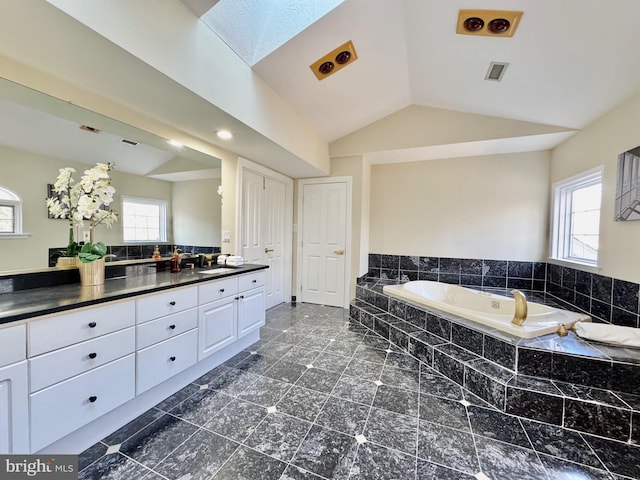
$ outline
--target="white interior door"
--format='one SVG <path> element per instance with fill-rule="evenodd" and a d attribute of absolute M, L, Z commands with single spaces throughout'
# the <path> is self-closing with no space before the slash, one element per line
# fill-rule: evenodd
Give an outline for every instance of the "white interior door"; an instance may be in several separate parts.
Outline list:
<path fill-rule="evenodd" d="M 242 177 L 242 199 L 241 254 L 248 263 L 264 264 L 269 266 L 267 272 L 265 304 L 267 309 L 284 302 L 284 287 L 286 271 L 284 262 L 286 241 L 285 236 L 287 231 L 285 214 L 286 210 L 286 188 L 285 184 L 273 178 L 244 169 Z"/>
<path fill-rule="evenodd" d="M 348 186 L 346 181 L 335 182 L 302 183 L 302 200 L 301 251 L 302 269 L 300 293 L 301 301 L 312 303 L 343 307 L 345 304 L 346 258 L 348 199 Z"/>

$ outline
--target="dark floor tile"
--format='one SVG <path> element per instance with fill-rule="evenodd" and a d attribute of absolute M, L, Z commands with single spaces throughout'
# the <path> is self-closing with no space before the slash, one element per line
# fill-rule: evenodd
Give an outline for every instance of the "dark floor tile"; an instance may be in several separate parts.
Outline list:
<path fill-rule="evenodd" d="M 417 465 L 417 469 L 416 480 L 476 480 L 476 477 L 459 471 L 450 469 L 418 458 Z"/>
<path fill-rule="evenodd" d="M 277 359 L 281 358 L 284 355 L 293 348 L 293 345 L 285 343 L 282 343 L 275 341 L 268 342 L 257 350 L 258 354 L 273 357 Z"/>
<path fill-rule="evenodd" d="M 432 395 L 455 400 L 459 400 L 463 398 L 462 389 L 458 384 L 438 373 L 432 370 L 426 372 L 423 368 L 420 375 L 420 389 L 421 393 L 427 393 Z"/>
<path fill-rule="evenodd" d="M 342 373 L 346 368 L 351 360 L 351 357 L 347 357 L 335 354 L 329 353 L 322 353 L 312 362 L 308 362 L 316 368 L 333 372 L 338 373 Z"/>
<path fill-rule="evenodd" d="M 472 431 L 477 435 L 527 448 L 531 448 L 531 444 L 518 418 L 495 410 L 473 406 L 468 406 L 468 413 Z"/>
<path fill-rule="evenodd" d="M 464 405 L 457 401 L 445 399 L 428 395 L 420 395 L 420 401 L 419 416 L 421 420 L 424 420 L 460 430 L 470 431 L 469 422 L 467 415 L 467 411 Z"/>
<path fill-rule="evenodd" d="M 276 406 L 278 411 L 294 416 L 301 419 L 313 422 L 327 399 L 328 395 L 312 390 L 296 386 L 293 386 L 281 399 Z"/>
<path fill-rule="evenodd" d="M 113 445 L 120 444 L 151 423 L 163 416 L 164 412 L 155 408 L 152 408 L 139 416 L 113 433 L 102 440 L 106 445 Z"/>
<path fill-rule="evenodd" d="M 143 466 L 119 453 L 105 455 L 80 473 L 78 477 L 79 480 L 118 480 L 141 479 L 152 472 Z"/>
<path fill-rule="evenodd" d="M 614 477 L 605 470 L 598 469 L 566 461 L 553 457 L 545 455 L 539 455 L 542 463 L 550 478 L 554 480 L 614 480 Z"/>
<path fill-rule="evenodd" d="M 322 354 L 321 350 L 317 350 L 304 347 L 297 345 L 286 353 L 281 359 L 293 362 L 304 365 L 311 364 Z"/>
<path fill-rule="evenodd" d="M 192 395 L 200 390 L 199 385 L 189 384 L 174 394 L 170 396 L 155 406 L 158 409 L 167 412 L 169 411 L 177 405 L 185 400 Z"/>
<path fill-rule="evenodd" d="M 279 480 L 322 480 L 322 478 L 300 467 L 293 465 L 289 465 Z"/>
<path fill-rule="evenodd" d="M 259 378 L 259 376 L 250 372 L 246 372 L 233 368 L 214 378 L 209 380 L 207 384 L 209 389 L 220 390 L 224 391 L 225 394 L 234 396 L 241 393 Z"/>
<path fill-rule="evenodd" d="M 301 445 L 291 463 L 323 477 L 335 479 L 346 479 L 349 475 L 356 453 L 358 444 L 353 437 L 316 425 L 314 425 Z"/>
<path fill-rule="evenodd" d="M 254 480 L 259 478 L 261 480 L 278 480 L 288 465 L 278 460 L 246 447 L 241 446 L 212 478 L 216 480 Z"/>
<path fill-rule="evenodd" d="M 244 444 L 266 454 L 283 461 L 288 462 L 292 458 L 305 436 L 311 425 L 309 422 L 290 416 L 276 412 L 267 415 L 265 419 L 261 422 L 249 437 L 245 440 Z"/>
<path fill-rule="evenodd" d="M 346 375 L 341 376 L 330 395 L 369 406 L 373 403 L 377 389 L 377 385 L 373 382 L 366 380 Z"/>
<path fill-rule="evenodd" d="M 369 411 L 370 407 L 331 396 L 330 396 L 314 423 L 330 428 L 349 435 L 356 436 L 362 434 Z"/>
<path fill-rule="evenodd" d="M 412 479 L 415 477 L 416 465 L 415 457 L 410 456 L 397 451 L 388 449 L 384 447 L 366 442 L 360 446 L 355 461 L 354 461 L 349 479 L 356 480 L 382 480 L 405 479 Z"/>
<path fill-rule="evenodd" d="M 316 335 L 309 335 L 296 346 L 303 347 L 309 349 L 321 351 L 325 349 L 330 342 L 330 340 L 325 338 L 314 336 Z"/>
<path fill-rule="evenodd" d="M 193 480 L 208 480 L 229 458 L 240 445 L 219 435 L 203 430 L 199 430 L 178 448 L 153 469 L 168 478 L 189 478 Z"/>
<path fill-rule="evenodd" d="M 81 471 L 94 462 L 99 459 L 105 454 L 107 450 L 107 446 L 104 444 L 99 442 L 83 451 L 78 457 L 78 471 Z"/>
<path fill-rule="evenodd" d="M 372 381 L 378 380 L 383 369 L 383 363 L 375 363 L 360 359 L 356 357 L 357 358 L 353 358 L 343 373 L 352 376 L 366 379 Z"/>
<path fill-rule="evenodd" d="M 407 415 L 417 416 L 419 411 L 418 404 L 418 393 L 385 385 L 382 385 L 378 387 L 374 401 L 373 406 L 378 408 L 382 408 L 386 410 Z"/>
<path fill-rule="evenodd" d="M 584 435 L 585 440 L 589 443 L 597 455 L 602 461 L 607 469 L 613 473 L 633 478 L 640 478 L 640 446 L 635 446 L 624 443 L 588 435 Z"/>
<path fill-rule="evenodd" d="M 536 451 L 562 459 L 596 468 L 603 468 L 602 464 L 584 441 L 583 436 L 578 433 L 567 430 L 557 426 L 525 420 L 522 423 Z"/>
<path fill-rule="evenodd" d="M 196 426 L 179 419 L 168 414 L 163 416 L 140 431 L 121 445 L 120 452 L 150 468 L 152 468 L 168 455 L 183 442 L 199 429 Z"/>
<path fill-rule="evenodd" d="M 351 357 L 355 352 L 359 345 L 360 340 L 356 341 L 344 341 L 335 339 L 335 341 L 329 343 L 324 352 L 331 353 Z"/>
<path fill-rule="evenodd" d="M 202 427 L 205 424 L 226 405 L 234 398 L 217 390 L 202 389 L 171 410 L 170 414 L 179 418 L 195 424 Z"/>
<path fill-rule="evenodd" d="M 379 379 L 384 384 L 412 391 L 419 391 L 419 371 L 414 371 L 406 370 L 386 365 L 385 365 Z"/>
<path fill-rule="evenodd" d="M 420 421 L 418 429 L 418 457 L 431 462 L 446 465 L 452 468 L 473 475 L 480 471 L 472 434 L 428 422 Z"/>
<path fill-rule="evenodd" d="M 476 437 L 476 444 L 481 467 L 484 472 L 493 479 L 502 479 L 511 478 L 521 480 L 538 480 L 546 478 L 545 470 L 537 456 L 533 450 L 527 449 L 481 437 Z"/>
<path fill-rule="evenodd" d="M 289 361 L 283 359 L 276 363 L 261 375 L 284 382 L 295 383 L 307 369 L 307 367 L 303 365 Z"/>
<path fill-rule="evenodd" d="M 269 356 L 260 353 L 251 355 L 234 366 L 237 369 L 245 372 L 249 372 L 255 374 L 262 374 L 274 365 L 281 357 Z"/>
<path fill-rule="evenodd" d="M 239 442 L 243 442 L 253 431 L 258 424 L 262 421 L 267 414 L 266 408 L 251 403 L 236 399 L 234 399 L 222 409 L 222 410 L 213 416 L 211 420 L 204 425 L 204 428 Z"/>
<path fill-rule="evenodd" d="M 401 451 L 411 455 L 416 455 L 418 420 L 414 417 L 407 416 L 381 409 L 373 408 L 370 413 L 365 429 L 364 434 L 368 441 L 377 443 L 381 445 Z"/>
<path fill-rule="evenodd" d="M 325 393 L 330 393 L 339 379 L 341 374 L 317 368 L 311 368 L 304 373 L 296 383 L 298 386 L 315 390 Z"/>
<path fill-rule="evenodd" d="M 238 396 L 238 398 L 261 405 L 265 407 L 274 406 L 286 393 L 290 389 L 292 385 L 275 379 L 264 377 L 260 377 L 257 381 L 253 383 Z"/>
<path fill-rule="evenodd" d="M 360 345 L 356 350 L 354 356 L 357 359 L 375 363 L 383 363 L 386 361 L 387 353 L 386 351 L 370 347 L 366 345 Z"/>

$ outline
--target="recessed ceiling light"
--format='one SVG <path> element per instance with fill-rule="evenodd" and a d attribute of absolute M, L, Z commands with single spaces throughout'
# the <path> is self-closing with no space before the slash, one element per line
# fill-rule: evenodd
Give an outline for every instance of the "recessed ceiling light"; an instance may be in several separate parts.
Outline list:
<path fill-rule="evenodd" d="M 175 140 L 169 139 L 171 140 L 167 140 L 167 143 L 172 146 L 178 148 L 182 148 L 184 145 L 180 142 Z"/>
<path fill-rule="evenodd" d="M 217 136 L 221 139 L 228 140 L 232 138 L 233 138 L 234 134 L 227 130 L 218 130 L 216 133 Z"/>

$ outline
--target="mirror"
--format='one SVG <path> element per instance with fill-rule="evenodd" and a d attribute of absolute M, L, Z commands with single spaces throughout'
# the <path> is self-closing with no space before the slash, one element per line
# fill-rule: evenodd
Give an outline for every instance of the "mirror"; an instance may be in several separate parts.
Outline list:
<path fill-rule="evenodd" d="M 618 155 L 618 167 L 615 203 L 615 221 L 623 221 L 640 220 L 640 145 L 628 151 L 622 153 Z"/>
<path fill-rule="evenodd" d="M 10 81 L 0 77 L 0 187 L 15 193 L 22 202 L 22 229 L 26 236 L 22 238 L 0 237 L 0 275 L 10 272 L 49 268 L 51 250 L 64 249 L 68 243 L 69 221 L 49 218 L 45 202 L 48 184 L 54 183 L 61 167 L 72 167 L 76 169 L 75 179 L 79 179 L 83 171 L 98 163 L 112 163 L 115 169 L 110 172 L 116 195 L 111 207 L 117 212 L 122 212 L 122 196 L 167 201 L 167 240 L 159 245 L 163 257 L 171 253 L 171 245 L 182 245 L 189 251 L 208 253 L 220 248 L 221 234 L 220 230 L 221 198 L 217 191 L 221 181 L 219 159 L 186 147 L 170 146 L 165 139 Z M 152 257 L 154 244 L 124 243 L 122 235 L 122 218 L 110 229 L 101 226 L 96 229 L 95 240 L 109 245 L 113 261 Z M 82 240 L 84 231 L 76 232 L 76 240 Z"/>

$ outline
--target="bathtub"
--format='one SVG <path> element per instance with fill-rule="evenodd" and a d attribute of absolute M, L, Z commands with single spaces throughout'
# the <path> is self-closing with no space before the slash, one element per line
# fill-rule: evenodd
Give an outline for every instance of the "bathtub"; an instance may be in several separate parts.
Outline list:
<path fill-rule="evenodd" d="M 533 302 L 528 302 L 528 315 L 524 325 L 520 326 L 511 323 L 515 310 L 515 302 L 513 298 L 497 295 L 449 284 L 430 281 L 411 281 L 401 285 L 383 286 L 383 293 L 392 297 L 410 302 L 422 306 L 431 307 L 522 338 L 531 338 L 555 332 L 562 323 L 568 330 L 576 321 L 592 321 L 588 315 L 563 310 Z"/>

